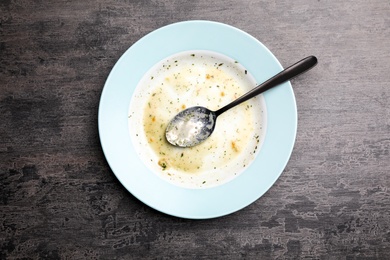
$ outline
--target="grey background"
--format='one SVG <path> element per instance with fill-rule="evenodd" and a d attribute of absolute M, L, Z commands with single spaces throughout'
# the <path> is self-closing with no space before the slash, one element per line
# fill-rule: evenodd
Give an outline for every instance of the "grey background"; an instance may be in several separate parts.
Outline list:
<path fill-rule="evenodd" d="M 202 259 L 390 259 L 390 162 L 389 158 L 390 140 L 390 2 L 386 0 L 358 1 L 323 0 L 239 1 L 228 0 L 154 1 L 99 0 L 73 1 L 43 1 L 1 0 L 0 5 L 0 259 Z M 265 44 L 285 67 L 307 55 L 316 55 L 320 61 L 316 68 L 292 81 L 297 101 L 299 121 L 296 143 L 290 160 L 281 177 L 263 197 L 239 212 L 217 219 L 194 221 L 164 215 L 144 205 L 123 188 L 107 165 L 100 146 L 97 128 L 97 113 L 100 95 L 109 72 L 122 53 L 144 35 L 166 24 L 193 19 L 204 19 L 227 23 L 248 32 Z"/>

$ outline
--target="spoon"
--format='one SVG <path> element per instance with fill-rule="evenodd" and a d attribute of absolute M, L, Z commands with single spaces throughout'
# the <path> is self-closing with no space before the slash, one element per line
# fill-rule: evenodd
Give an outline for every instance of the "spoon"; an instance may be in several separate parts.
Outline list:
<path fill-rule="evenodd" d="M 264 82 L 232 102 L 216 111 L 212 111 L 204 107 L 198 106 L 188 108 L 178 113 L 168 124 L 166 130 L 166 140 L 173 145 L 181 147 L 192 147 L 206 140 L 212 133 L 215 127 L 217 117 L 229 109 L 278 85 L 285 82 L 302 73 L 310 69 L 317 64 L 317 58 L 314 56 L 309 56 L 285 69 L 273 77 Z"/>

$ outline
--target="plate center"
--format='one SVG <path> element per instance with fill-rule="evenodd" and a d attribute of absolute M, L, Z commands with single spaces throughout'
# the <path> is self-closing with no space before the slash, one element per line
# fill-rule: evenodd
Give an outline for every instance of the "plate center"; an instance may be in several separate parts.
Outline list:
<path fill-rule="evenodd" d="M 216 127 L 211 137 L 204 142 L 192 148 L 181 148 L 170 145 L 165 138 L 165 130 L 168 123 L 177 113 L 186 108 L 193 106 L 204 106 L 212 110 L 216 110 L 226 105 L 256 86 L 256 82 L 250 73 L 237 61 L 219 53 L 201 50 L 196 50 L 178 53 L 164 59 L 151 68 L 138 83 L 130 103 L 129 114 L 129 130 L 133 144 L 140 158 L 150 170 L 165 180 L 179 186 L 189 188 L 208 188 L 223 184 L 233 179 L 240 174 L 252 163 L 259 151 L 265 136 L 266 122 L 265 103 L 262 95 L 249 100 L 226 112 L 218 117 Z"/>

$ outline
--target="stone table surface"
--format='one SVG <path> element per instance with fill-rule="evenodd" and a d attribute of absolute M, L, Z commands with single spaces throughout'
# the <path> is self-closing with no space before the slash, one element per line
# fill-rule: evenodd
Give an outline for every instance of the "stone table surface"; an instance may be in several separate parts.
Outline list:
<path fill-rule="evenodd" d="M 307 259 L 390 259 L 390 2 L 386 0 L 356 1 L 322 0 L 270 1 L 238 0 L 197 0 L 185 1 L 125 0 L 45 1 L 1 0 L 0 5 L 0 259 Z M 195 19 L 210 20 L 226 23 L 246 31 L 266 45 L 285 66 L 307 55 L 316 55 L 320 61 L 316 68 L 292 81 L 297 102 L 299 122 L 295 146 L 288 164 L 281 176 L 267 193 L 248 207 L 227 216 L 205 220 L 182 219 L 163 214 L 145 205 L 128 192 L 118 181 L 105 160 L 99 141 L 97 119 L 99 100 L 106 78 L 115 63 L 125 50 L 146 34 L 162 26 L 176 22 Z"/>

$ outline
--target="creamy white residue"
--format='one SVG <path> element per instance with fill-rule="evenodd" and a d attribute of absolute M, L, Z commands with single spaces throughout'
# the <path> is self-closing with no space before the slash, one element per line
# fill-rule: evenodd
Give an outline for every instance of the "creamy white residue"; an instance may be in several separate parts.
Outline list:
<path fill-rule="evenodd" d="M 177 54 L 167 58 L 154 66 L 143 78 L 139 83 L 132 98 L 129 111 L 129 128 L 133 143 L 141 159 L 151 170 L 164 179 L 177 185 L 190 188 L 202 188 L 216 186 L 232 179 L 243 171 L 254 159 L 261 145 L 265 132 L 265 105 L 262 95 L 254 98 L 226 112 L 218 117 L 214 132 L 205 142 L 190 148 L 182 148 L 173 146 L 165 140 L 165 131 L 168 123 L 175 115 L 186 108 L 194 106 L 203 106 L 215 111 L 234 100 L 256 86 L 255 81 L 241 64 L 225 56 L 211 51 L 192 51 Z"/>

